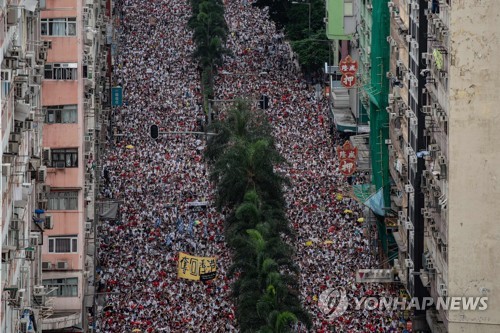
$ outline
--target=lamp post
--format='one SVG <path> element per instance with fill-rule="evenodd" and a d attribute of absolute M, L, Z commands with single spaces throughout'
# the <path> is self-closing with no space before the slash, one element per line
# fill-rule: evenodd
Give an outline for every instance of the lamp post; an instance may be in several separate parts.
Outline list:
<path fill-rule="evenodd" d="M 311 34 L 311 3 L 309 2 L 301 2 L 293 1 L 290 3 L 294 4 L 298 4 L 307 5 L 309 6 L 308 19 L 308 20 L 309 28 L 308 26 L 309 38 Z"/>

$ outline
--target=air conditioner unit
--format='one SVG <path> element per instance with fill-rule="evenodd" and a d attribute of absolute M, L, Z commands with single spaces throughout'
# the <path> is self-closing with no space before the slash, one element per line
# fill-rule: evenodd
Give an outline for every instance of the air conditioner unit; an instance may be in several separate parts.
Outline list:
<path fill-rule="evenodd" d="M 19 152 L 19 143 L 15 142 L 9 142 L 8 147 L 8 152 L 15 154 L 18 154 Z"/>
<path fill-rule="evenodd" d="M 45 183 L 47 170 L 46 166 L 40 166 L 37 172 L 37 181 L 41 183 Z"/>
<path fill-rule="evenodd" d="M 444 297 L 448 295 L 447 289 L 445 284 L 439 284 L 438 287 L 438 294 L 439 294 Z"/>
<path fill-rule="evenodd" d="M 446 159 L 444 155 L 439 155 L 438 158 L 438 164 L 443 165 L 447 164 L 446 163 Z"/>
<path fill-rule="evenodd" d="M 410 164 L 416 164 L 417 162 L 417 157 L 415 155 L 411 155 L 410 154 L 409 159 Z"/>
<path fill-rule="evenodd" d="M 14 142 L 19 143 L 20 139 L 21 139 L 21 135 L 18 133 L 10 133 L 9 140 L 9 142 Z"/>
<path fill-rule="evenodd" d="M 66 163 L 63 161 L 59 161 L 55 162 L 55 165 L 54 165 L 56 169 L 64 169 L 66 167 Z"/>
<path fill-rule="evenodd" d="M 88 135 L 87 135 L 85 136 L 84 137 L 84 141 L 87 142 L 92 142 L 92 136 Z"/>
<path fill-rule="evenodd" d="M 419 4 L 415 2 L 416 3 L 412 3 L 411 6 L 411 8 L 414 10 L 418 10 L 419 8 Z"/>
<path fill-rule="evenodd" d="M 439 149 L 439 145 L 437 144 L 431 144 L 428 146 L 428 150 L 431 151 L 438 151 Z"/>
<path fill-rule="evenodd" d="M 92 229 L 92 222 L 85 222 L 85 230 L 87 231 L 91 231 Z"/>
<path fill-rule="evenodd" d="M 406 230 L 410 231 L 414 229 L 413 224 L 411 221 L 407 221 L 406 220 L 405 225 Z"/>
<path fill-rule="evenodd" d="M 5 177 L 8 181 L 11 175 L 11 164 L 9 163 L 3 163 L 2 166 L 2 177 Z"/>
<path fill-rule="evenodd" d="M 32 250 L 25 250 L 25 259 L 28 260 L 33 261 L 35 258 L 35 252 Z"/>
<path fill-rule="evenodd" d="M 45 185 L 41 185 L 40 190 L 41 188 L 41 192 L 48 193 L 49 193 L 51 189 L 50 185 L 49 185 L 43 184 Z"/>
<path fill-rule="evenodd" d="M 422 59 L 428 60 L 432 60 L 433 56 L 431 53 L 422 53 Z"/>
<path fill-rule="evenodd" d="M 418 49 L 419 47 L 419 45 L 417 41 L 416 40 L 412 40 L 411 45 L 412 48 L 414 49 Z"/>
<path fill-rule="evenodd" d="M 39 236 L 35 234 L 35 235 L 30 236 L 30 246 L 34 246 L 35 247 L 39 245 L 40 245 L 39 242 Z"/>
<path fill-rule="evenodd" d="M 412 126 L 416 126 L 418 121 L 417 122 L 417 118 L 413 117 L 411 118 L 410 119 L 410 125 Z"/>
<path fill-rule="evenodd" d="M 426 210 L 424 214 L 423 215 L 424 218 L 428 219 L 432 218 L 432 212 Z"/>
<path fill-rule="evenodd" d="M 68 268 L 68 262 L 64 261 L 60 261 L 56 263 L 56 268 L 59 270 L 67 270 Z"/>
<path fill-rule="evenodd" d="M 406 37 L 405 38 L 407 43 L 410 43 L 412 39 L 412 36 L 410 35 L 406 35 Z"/>
<path fill-rule="evenodd" d="M 405 217 L 406 216 L 404 211 L 398 211 L 398 217 Z"/>
<path fill-rule="evenodd" d="M 413 263 L 412 259 L 408 258 L 406 259 L 405 260 L 405 265 L 406 267 L 411 269 L 412 267 L 413 269 Z"/>
<path fill-rule="evenodd" d="M 413 193 L 414 191 L 414 189 L 412 185 L 410 184 L 406 184 L 405 187 L 405 192 L 408 193 Z"/>
<path fill-rule="evenodd" d="M 34 286 L 34 295 L 45 295 L 45 287 L 41 285 L 38 285 Z"/>
<path fill-rule="evenodd" d="M 431 106 L 422 106 L 422 112 L 425 114 L 431 114 L 432 109 Z"/>
<path fill-rule="evenodd" d="M 441 78 L 446 78 L 448 77 L 448 73 L 444 71 L 443 71 L 439 72 L 440 79 Z"/>
<path fill-rule="evenodd" d="M 54 228 L 54 221 L 52 220 L 52 216 L 48 215 L 45 216 L 44 225 L 44 229 L 51 230 Z"/>
<path fill-rule="evenodd" d="M 388 2 L 387 4 L 389 8 L 393 8 L 394 6 L 394 2 L 390 1 L 392 2 Z"/>
<path fill-rule="evenodd" d="M 371 53 L 371 47 L 367 46 L 369 47 L 366 47 L 366 51 L 367 55 L 370 55 Z"/>
<path fill-rule="evenodd" d="M 391 36 L 387 36 L 386 41 L 391 44 L 392 44 L 392 43 L 394 40 L 395 39 Z"/>
<path fill-rule="evenodd" d="M 386 107 L 386 111 L 389 113 L 393 113 L 394 112 L 392 107 L 390 106 L 388 107 Z"/>
<path fill-rule="evenodd" d="M 42 262 L 42 270 L 51 270 L 52 268 L 52 263 L 50 262 L 44 262 L 46 261 Z"/>
<path fill-rule="evenodd" d="M 385 144 L 389 145 L 393 143 L 392 142 L 391 139 L 385 139 Z"/>
<path fill-rule="evenodd" d="M 389 104 L 390 104 L 394 102 L 394 94 L 388 94 L 388 100 Z"/>

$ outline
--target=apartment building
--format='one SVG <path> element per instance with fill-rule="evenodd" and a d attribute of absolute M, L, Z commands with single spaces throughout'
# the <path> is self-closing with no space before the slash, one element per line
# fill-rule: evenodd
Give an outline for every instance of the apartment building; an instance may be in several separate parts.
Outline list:
<path fill-rule="evenodd" d="M 500 9 L 498 1 L 483 1 L 479 4 L 441 0 L 421 1 L 395 0 L 388 3 L 391 13 L 391 36 L 386 39 L 391 48 L 391 69 L 388 75 L 392 87 L 389 95 L 390 167 L 395 187 L 391 203 L 392 208 L 399 212 L 399 227 L 395 235 L 399 248 L 399 258 L 395 264 L 410 294 L 418 298 L 429 296 L 434 298 L 452 296 L 488 297 L 488 311 L 450 311 L 432 308 L 423 313 L 417 313 L 413 329 L 426 328 L 433 332 L 495 332 L 499 330 L 500 307 L 498 273 L 500 228 L 493 222 L 499 212 L 497 185 L 499 154 L 496 144 L 500 124 L 494 109 L 500 98 L 494 91 L 500 69 L 496 61 L 500 55 L 499 35 L 500 30 L 495 22 L 495 15 Z"/>
<path fill-rule="evenodd" d="M 45 183 L 46 190 L 43 202 L 46 210 L 52 217 L 54 228 L 43 235 L 42 256 L 43 282 L 47 297 L 51 302 L 52 314 L 42 319 L 43 332 L 75 332 L 88 331 L 91 322 L 93 305 L 94 261 L 93 223 L 95 214 L 95 191 L 96 163 L 95 148 L 100 131 L 99 118 L 104 85 L 102 80 L 105 63 L 104 41 L 106 30 L 104 12 L 105 2 L 90 0 L 83 1 L 69 0 L 55 1 L 46 1 L 41 11 L 41 36 L 44 41 L 50 41 L 51 45 L 43 71 L 43 91 L 42 100 L 45 118 L 43 141 L 42 163 L 46 174 Z"/>
<path fill-rule="evenodd" d="M 51 216 L 39 209 L 37 201 L 39 193 L 45 189 L 39 181 L 38 171 L 40 166 L 43 117 L 41 107 L 41 83 L 44 64 L 49 44 L 42 42 L 40 36 L 40 20 L 38 0 L 12 0 L 0 2 L 0 37 L 1 89 L 0 98 L 1 120 L 1 139 L 0 152 L 2 156 L 1 207 L 2 262 L 0 274 L 0 332 L 6 333 L 17 332 L 33 332 L 40 327 L 40 319 L 47 310 L 39 302 L 43 291 L 41 272 L 41 256 L 42 234 L 53 227 Z"/>

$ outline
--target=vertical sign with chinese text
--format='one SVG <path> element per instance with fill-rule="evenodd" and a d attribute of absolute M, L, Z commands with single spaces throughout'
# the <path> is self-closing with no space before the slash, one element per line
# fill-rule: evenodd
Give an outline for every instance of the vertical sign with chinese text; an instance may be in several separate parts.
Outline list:
<path fill-rule="evenodd" d="M 348 54 L 348 56 L 341 60 L 339 64 L 339 68 L 342 73 L 341 82 L 342 85 L 347 88 L 352 88 L 356 83 L 356 77 L 355 75 L 358 69 L 358 64 L 356 60 L 353 60 Z"/>
<path fill-rule="evenodd" d="M 337 147 L 337 153 L 339 160 L 339 171 L 343 174 L 347 176 L 352 175 L 356 170 L 356 161 L 358 153 L 357 147 L 353 147 L 350 141 L 348 139 L 342 147 Z"/>
<path fill-rule="evenodd" d="M 112 96 L 112 106 L 120 106 L 123 104 L 122 87 L 118 87 L 112 87 L 112 92 L 111 90 Z"/>

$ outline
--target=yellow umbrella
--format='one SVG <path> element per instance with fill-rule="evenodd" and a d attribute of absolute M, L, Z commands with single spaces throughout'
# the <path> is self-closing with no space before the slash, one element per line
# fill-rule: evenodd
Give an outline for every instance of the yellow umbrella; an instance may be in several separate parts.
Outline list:
<path fill-rule="evenodd" d="M 362 218 L 358 218 L 357 221 L 361 223 L 365 221 L 365 219 L 361 217 Z"/>
<path fill-rule="evenodd" d="M 352 213 L 352 210 L 347 209 L 343 211 L 345 212 L 343 213 Z"/>
<path fill-rule="evenodd" d="M 312 241 L 308 241 L 304 243 L 306 244 L 304 245 L 308 246 L 312 246 L 313 242 Z"/>
<path fill-rule="evenodd" d="M 137 328 L 135 329 L 133 329 L 132 332 L 141 332 L 141 330 Z"/>
<path fill-rule="evenodd" d="M 131 149 L 135 148 L 134 147 L 133 145 L 128 145 L 124 148 Z"/>
<path fill-rule="evenodd" d="M 315 294 L 313 297 L 314 302 L 315 301 L 319 300 L 318 299 L 318 298 Z"/>
<path fill-rule="evenodd" d="M 325 239 L 324 244 L 333 244 L 333 241 L 331 240 L 326 240 Z"/>
<path fill-rule="evenodd" d="M 337 200 L 339 201 L 343 199 L 343 195 L 341 194 L 337 194 L 336 197 Z"/>

